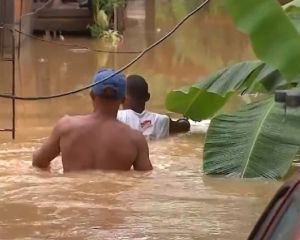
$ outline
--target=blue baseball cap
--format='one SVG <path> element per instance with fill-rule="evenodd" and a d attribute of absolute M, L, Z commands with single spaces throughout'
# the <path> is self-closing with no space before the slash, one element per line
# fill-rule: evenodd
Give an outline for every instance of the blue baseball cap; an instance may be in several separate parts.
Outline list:
<path fill-rule="evenodd" d="M 119 100 L 125 97 L 126 86 L 126 82 L 125 77 L 123 74 L 119 74 L 113 75 L 117 72 L 113 69 L 108 68 L 106 69 L 100 70 L 100 71 L 96 73 L 93 79 L 93 83 L 99 83 L 92 87 L 92 91 L 95 96 L 102 96 L 104 93 L 105 89 L 109 88 L 115 90 L 117 94 L 117 99 Z M 111 76 L 113 77 L 108 77 Z"/>

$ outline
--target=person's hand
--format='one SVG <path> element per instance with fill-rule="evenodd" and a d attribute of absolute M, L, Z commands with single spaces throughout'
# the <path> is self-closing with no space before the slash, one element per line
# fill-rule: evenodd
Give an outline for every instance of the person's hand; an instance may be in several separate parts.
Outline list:
<path fill-rule="evenodd" d="M 188 119 L 184 118 L 181 118 L 179 119 L 175 121 L 174 122 L 171 118 L 170 121 L 170 134 L 174 133 L 178 133 L 187 132 L 189 131 L 191 126 L 190 125 L 190 121 L 189 123 Z"/>
<path fill-rule="evenodd" d="M 176 121 L 179 123 L 185 123 L 190 124 L 190 123 L 187 118 L 181 118 Z"/>
<path fill-rule="evenodd" d="M 183 127 L 183 131 L 189 131 L 191 126 L 190 123 L 187 118 L 181 118 L 176 121 Z"/>

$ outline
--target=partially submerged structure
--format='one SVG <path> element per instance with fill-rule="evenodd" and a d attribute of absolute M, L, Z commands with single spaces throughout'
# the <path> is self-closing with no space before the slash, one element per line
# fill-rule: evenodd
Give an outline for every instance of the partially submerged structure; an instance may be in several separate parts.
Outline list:
<path fill-rule="evenodd" d="M 87 26 L 93 22 L 93 19 L 91 5 L 87 4 L 82 4 L 82 2 L 77 0 L 50 0 L 46 1 L 40 0 L 34 0 L 32 7 L 34 11 L 38 10 L 32 21 L 32 29 L 40 31 L 87 31 Z"/>

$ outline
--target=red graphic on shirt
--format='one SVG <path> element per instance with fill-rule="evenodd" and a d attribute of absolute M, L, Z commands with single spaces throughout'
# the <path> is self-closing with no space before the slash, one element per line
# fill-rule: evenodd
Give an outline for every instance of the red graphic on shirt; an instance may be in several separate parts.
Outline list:
<path fill-rule="evenodd" d="M 141 121 L 141 125 L 140 123 L 142 129 L 146 129 L 152 127 L 152 123 L 151 120 L 146 120 L 142 122 Z"/>

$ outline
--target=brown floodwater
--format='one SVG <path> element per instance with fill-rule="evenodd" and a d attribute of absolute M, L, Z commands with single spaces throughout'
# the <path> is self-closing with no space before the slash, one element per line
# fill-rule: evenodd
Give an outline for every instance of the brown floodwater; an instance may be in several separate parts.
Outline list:
<path fill-rule="evenodd" d="M 25 102 L 17 101 L 17 141 L 11 142 L 9 133 L 0 133 L 0 188 L 2 193 L 0 199 L 0 239 L 137 239 L 141 240 L 160 239 L 225 239 L 236 240 L 245 239 L 267 203 L 281 184 L 280 182 L 257 180 L 243 180 L 205 176 L 202 171 L 203 134 L 196 130 L 161 141 L 149 143 L 151 158 L 155 169 L 150 173 L 124 172 L 86 172 L 70 174 L 63 174 L 60 159 L 54 160 L 51 173 L 39 172 L 31 167 L 31 157 L 33 149 L 38 147 L 50 131 L 57 119 L 65 114 L 83 114 L 92 111 L 88 91 L 73 96 L 38 102 Z M 221 3 L 216 2 L 197 14 L 169 39 L 145 56 L 131 68 L 125 71 L 126 74 L 142 74 L 149 82 L 152 98 L 148 106 L 150 110 L 165 113 L 164 101 L 168 91 L 188 84 L 192 84 L 216 70 L 242 60 L 253 59 L 253 54 L 247 38 L 235 30 L 230 19 L 221 8 Z M 17 93 L 24 96 L 37 95 L 49 95 L 75 89 L 90 83 L 91 78 L 96 70 L 105 67 L 118 68 L 129 62 L 136 54 L 116 54 L 88 52 L 77 47 L 66 47 L 24 38 L 22 42 L 21 56 L 17 66 Z M 167 32 L 180 19 L 200 1 L 192 0 L 187 4 L 182 0 L 170 1 L 156 0 L 156 13 L 145 28 L 143 0 L 133 1 L 128 10 L 127 28 L 118 50 L 141 50 Z M 72 36 L 64 34 L 65 41 L 95 48 L 113 49 L 108 43 L 90 39 L 85 36 Z M 11 80 L 10 64 L 1 62 L 0 67 L 1 77 L 0 92 L 9 93 Z M 0 100 L 0 128 L 10 127 L 11 112 L 9 100 Z M 228 109 L 236 109 L 242 100 L 236 99 L 229 104 Z"/>

